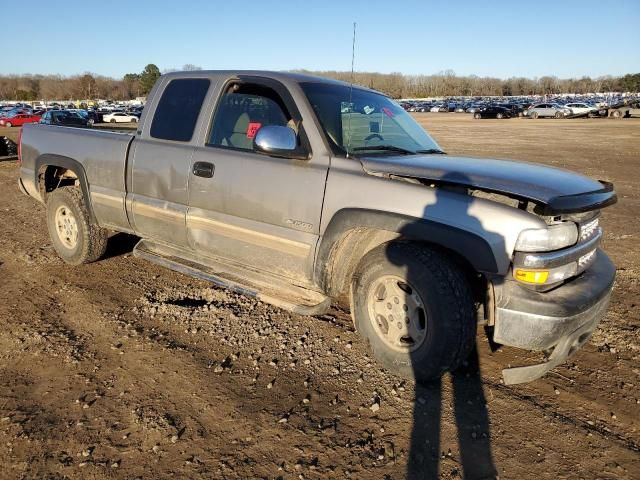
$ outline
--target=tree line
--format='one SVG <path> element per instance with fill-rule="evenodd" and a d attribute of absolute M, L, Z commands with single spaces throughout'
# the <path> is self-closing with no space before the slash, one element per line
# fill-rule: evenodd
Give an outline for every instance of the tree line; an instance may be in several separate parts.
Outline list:
<path fill-rule="evenodd" d="M 353 83 L 384 92 L 394 98 L 415 98 L 457 96 L 487 96 L 538 95 L 568 93 L 581 94 L 603 92 L 640 92 L 640 73 L 623 75 L 619 77 L 609 76 L 594 78 L 587 77 L 563 79 L 553 76 L 545 76 L 537 78 L 514 77 L 505 79 L 491 77 L 467 76 L 459 76 L 450 70 L 431 75 L 404 75 L 400 73 L 385 74 L 373 72 L 354 72 Z M 352 72 L 330 71 L 310 71 L 300 70 L 300 72 L 351 82 Z"/>
<path fill-rule="evenodd" d="M 95 99 L 128 100 L 147 95 L 161 74 L 158 67 L 154 64 L 149 64 L 139 73 L 126 73 L 121 80 L 88 72 L 80 75 L 69 76 L 55 75 L 0 75 L 0 99 L 25 101 L 46 100 L 90 100 Z"/>
<path fill-rule="evenodd" d="M 399 73 L 354 72 L 353 79 L 355 84 L 381 91 L 395 98 L 413 98 L 455 96 L 536 95 L 564 93 L 621 92 L 640 92 L 640 73 L 593 78 L 585 76 L 580 78 L 560 79 L 554 76 L 545 76 L 537 78 L 514 77 L 505 79 L 491 77 L 465 76 L 456 75 L 453 71 L 449 70 L 431 75 L 406 75 Z M 86 100 L 95 99 L 128 100 L 148 94 L 162 71 L 154 64 L 149 64 L 139 73 L 129 73 L 118 79 L 92 73 L 71 76 L 53 75 L 0 75 L 0 99 L 25 101 L 44 100 Z M 333 71 L 314 71 L 298 70 L 302 72 L 349 82 L 352 77 L 351 72 Z M 181 70 L 199 70 L 198 66 L 187 64 Z M 163 73 L 176 70 L 166 68 Z"/>

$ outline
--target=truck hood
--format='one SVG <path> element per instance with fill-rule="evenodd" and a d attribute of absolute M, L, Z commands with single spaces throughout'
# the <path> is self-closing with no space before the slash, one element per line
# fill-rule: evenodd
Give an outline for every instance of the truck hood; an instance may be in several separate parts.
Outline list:
<path fill-rule="evenodd" d="M 368 174 L 413 178 L 431 181 L 435 183 L 461 186 L 494 193 L 498 193 L 522 200 L 529 200 L 541 206 L 543 215 L 552 215 L 583 212 L 601 208 L 616 203 L 617 199 L 612 183 L 594 180 L 567 170 L 524 162 L 449 156 L 434 153 L 433 155 L 382 155 L 359 157 L 364 169 Z"/>

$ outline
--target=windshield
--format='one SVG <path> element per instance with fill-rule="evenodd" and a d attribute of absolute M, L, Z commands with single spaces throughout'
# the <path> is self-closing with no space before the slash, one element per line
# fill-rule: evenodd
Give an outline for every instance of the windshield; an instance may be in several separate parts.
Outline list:
<path fill-rule="evenodd" d="M 370 150 L 380 154 L 404 151 L 409 153 L 439 151 L 440 147 L 424 130 L 401 106 L 382 94 L 342 85 L 319 83 L 302 83 L 301 86 L 316 114 L 325 132 L 338 151 L 345 153 L 357 152 Z"/>

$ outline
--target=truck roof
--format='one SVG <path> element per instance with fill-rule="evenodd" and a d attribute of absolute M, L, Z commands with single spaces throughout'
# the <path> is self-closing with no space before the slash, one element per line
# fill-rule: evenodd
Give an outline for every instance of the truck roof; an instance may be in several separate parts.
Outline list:
<path fill-rule="evenodd" d="M 253 76 L 269 78 L 279 81 L 284 84 L 298 83 L 321 83 L 338 85 L 343 86 L 351 86 L 348 82 L 337 80 L 301 73 L 280 71 L 258 70 L 196 70 L 192 71 L 179 71 L 163 74 L 162 77 L 175 78 L 186 78 L 190 77 L 203 78 L 225 77 L 236 76 Z M 382 93 L 360 85 L 354 84 L 354 88 L 371 91 L 379 94 Z"/>

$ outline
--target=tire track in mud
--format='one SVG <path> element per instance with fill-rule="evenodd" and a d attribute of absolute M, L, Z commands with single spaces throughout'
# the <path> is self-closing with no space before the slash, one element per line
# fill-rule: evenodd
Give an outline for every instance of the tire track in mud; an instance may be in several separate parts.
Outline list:
<path fill-rule="evenodd" d="M 635 441 L 620 433 L 616 432 L 607 426 L 599 425 L 592 421 L 584 420 L 577 417 L 562 413 L 558 411 L 554 408 L 540 401 L 533 396 L 528 394 L 520 393 L 505 385 L 491 381 L 485 380 L 484 383 L 495 391 L 499 392 L 510 398 L 524 403 L 544 412 L 550 416 L 564 424 L 569 425 L 598 434 L 604 438 L 632 452 L 640 453 L 640 445 Z"/>

